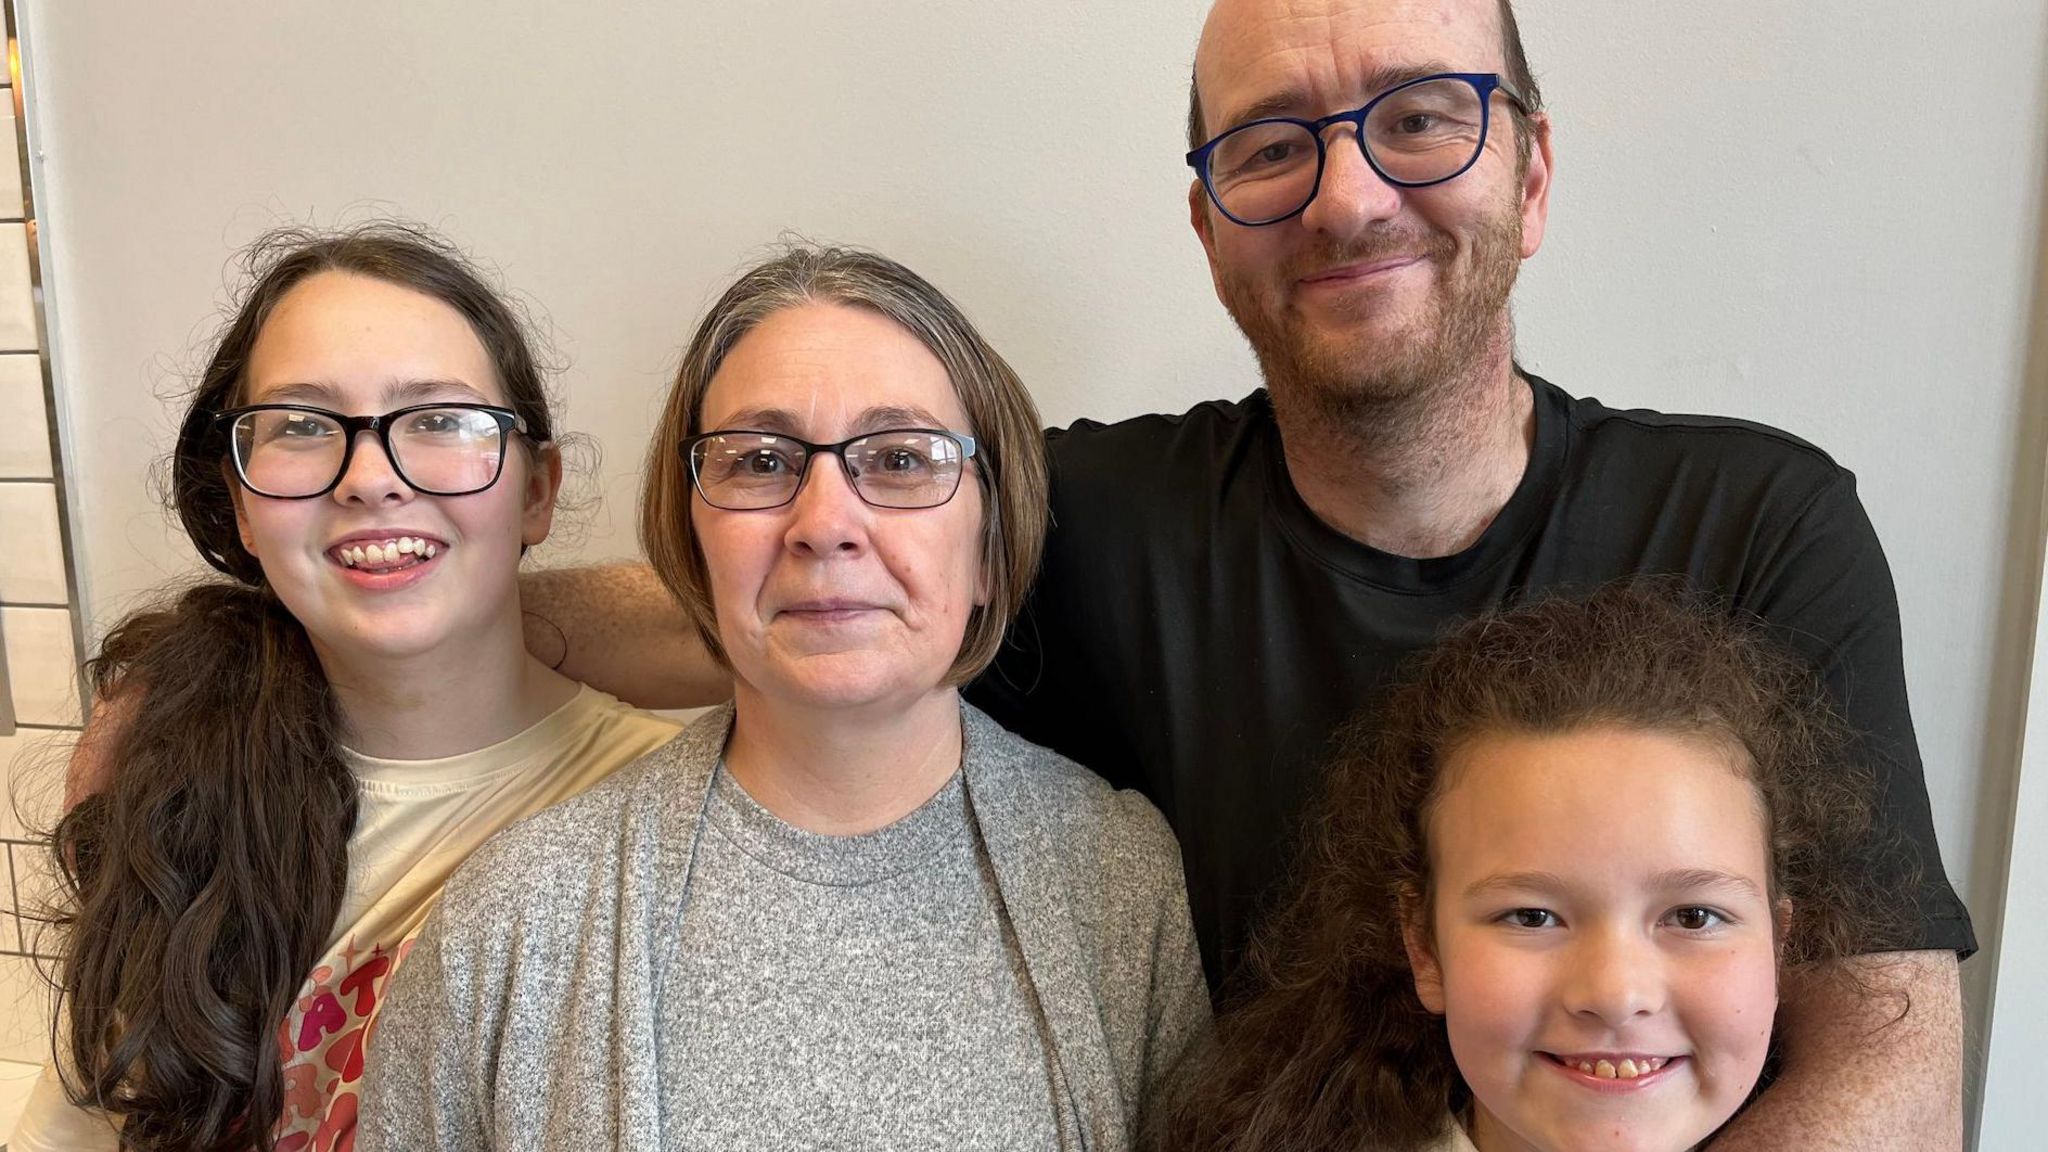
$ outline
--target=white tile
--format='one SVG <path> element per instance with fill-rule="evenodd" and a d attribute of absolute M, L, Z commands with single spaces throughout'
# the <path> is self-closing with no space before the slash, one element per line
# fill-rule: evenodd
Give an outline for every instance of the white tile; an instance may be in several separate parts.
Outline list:
<path fill-rule="evenodd" d="M 9 736 L 0 736 L 0 839 L 31 839 L 49 832 L 60 814 L 65 772 L 77 732 L 69 730 L 20 730 Z"/>
<path fill-rule="evenodd" d="M 69 611 L 64 609 L 0 607 L 0 636 L 4 645 L 16 721 L 21 724 L 78 727 L 82 722 L 77 689 L 80 662 L 73 646 Z"/>
<path fill-rule="evenodd" d="M 28 604 L 61 605 L 68 603 L 55 485 L 48 483 L 0 483 L 0 539 L 7 542 L 0 550 L 0 604 Z"/>
<path fill-rule="evenodd" d="M 11 844 L 15 907 L 21 950 L 48 956 L 55 956 L 58 932 L 50 922 L 53 912 L 60 906 L 62 893 L 61 881 L 56 873 L 54 860 L 43 846 Z"/>
<path fill-rule="evenodd" d="M 48 1058 L 53 990 L 33 958 L 0 957 L 0 1059 L 39 1064 Z"/>
<path fill-rule="evenodd" d="M 0 224 L 0 352 L 34 351 L 38 348 L 33 295 L 29 271 L 26 229 L 22 223 Z"/>
<path fill-rule="evenodd" d="M 39 356 L 31 354 L 0 355 L 0 479 L 50 479 L 53 475 L 45 401 Z"/>
<path fill-rule="evenodd" d="M 23 218 L 24 209 L 23 185 L 20 164 L 20 150 L 17 140 L 16 121 L 11 93 L 0 88 L 0 151 L 4 151 L 4 157 L 0 157 L 0 220 L 18 220 Z"/>

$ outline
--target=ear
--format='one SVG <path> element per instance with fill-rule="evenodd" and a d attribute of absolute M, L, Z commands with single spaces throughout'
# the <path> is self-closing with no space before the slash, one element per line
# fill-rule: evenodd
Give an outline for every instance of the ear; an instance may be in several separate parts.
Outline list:
<path fill-rule="evenodd" d="M 1554 165 L 1551 138 L 1551 122 L 1548 114 L 1539 112 L 1530 117 L 1531 153 L 1520 191 L 1522 232 L 1521 256 L 1526 259 L 1534 255 L 1540 247 L 1547 222 L 1548 197 Z"/>
<path fill-rule="evenodd" d="M 230 494 L 236 521 L 239 539 L 246 552 L 261 561 L 245 509 L 246 492 L 241 484 L 231 461 L 223 459 L 220 465 L 224 482 Z"/>
<path fill-rule="evenodd" d="M 522 498 L 522 544 L 526 547 L 536 546 L 548 538 L 563 473 L 563 465 L 559 447 L 551 440 L 533 446 Z"/>
<path fill-rule="evenodd" d="M 1403 896 L 1400 912 L 1404 944 L 1418 998 L 1427 1010 L 1437 1015 L 1446 1014 L 1441 966 L 1433 947 L 1427 919 L 1429 914 L 1419 896 Z"/>
<path fill-rule="evenodd" d="M 1215 253 L 1215 221 L 1210 211 L 1211 205 L 1207 191 L 1199 177 L 1191 182 L 1189 194 L 1190 223 L 1203 247 L 1212 278 L 1212 285 L 1218 296 L 1219 301 L 1223 299 L 1222 284 Z"/>

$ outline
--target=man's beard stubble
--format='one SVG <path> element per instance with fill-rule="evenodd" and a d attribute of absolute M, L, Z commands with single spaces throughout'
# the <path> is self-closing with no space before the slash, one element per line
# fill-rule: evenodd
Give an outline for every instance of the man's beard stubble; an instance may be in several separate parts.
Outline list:
<path fill-rule="evenodd" d="M 1520 263 L 1521 219 L 1510 211 L 1475 235 L 1470 265 L 1452 279 L 1440 279 L 1424 313 L 1404 329 L 1383 340 L 1320 339 L 1305 328 L 1287 299 L 1265 302 L 1246 278 L 1226 276 L 1222 279 L 1224 302 L 1257 356 L 1276 407 L 1299 408 L 1330 426 L 1365 434 L 1371 420 L 1440 393 L 1491 352 L 1494 340 L 1506 338 L 1506 308 Z M 1453 270 L 1454 243 L 1437 232 L 1414 238 L 1377 231 L 1347 244 L 1323 244 L 1295 256 L 1283 270 L 1283 286 L 1327 268 L 1409 254 L 1424 255 L 1442 275 Z"/>

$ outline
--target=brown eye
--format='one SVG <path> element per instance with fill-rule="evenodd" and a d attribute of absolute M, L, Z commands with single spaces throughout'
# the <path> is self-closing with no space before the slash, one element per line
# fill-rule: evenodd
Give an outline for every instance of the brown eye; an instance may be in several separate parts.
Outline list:
<path fill-rule="evenodd" d="M 1670 914 L 1671 923 L 1683 930 L 1691 932 L 1704 931 L 1724 922 L 1724 918 L 1712 909 L 1696 906 L 1689 906 L 1676 909 Z"/>

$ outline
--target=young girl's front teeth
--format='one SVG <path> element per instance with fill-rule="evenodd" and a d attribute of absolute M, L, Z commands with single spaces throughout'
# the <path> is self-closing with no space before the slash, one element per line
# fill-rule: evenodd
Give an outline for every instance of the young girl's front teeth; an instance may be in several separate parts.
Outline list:
<path fill-rule="evenodd" d="M 1596 1062 L 1576 1061 L 1573 1066 L 1584 1074 L 1603 1079 L 1634 1079 L 1661 1068 L 1666 1061 L 1661 1058 L 1647 1058 L 1640 1062 L 1625 1058 L 1617 1063 L 1602 1059 Z"/>
<path fill-rule="evenodd" d="M 401 555 L 416 555 L 430 560 L 436 553 L 436 547 L 426 540 L 409 537 L 401 537 L 387 542 L 351 546 L 340 549 L 338 555 L 348 566 L 359 566 L 365 564 L 395 564 Z"/>

